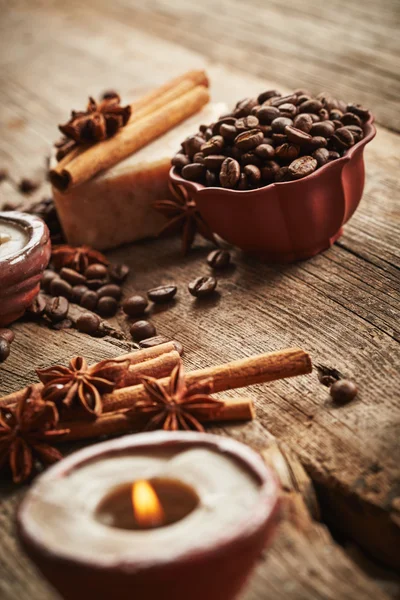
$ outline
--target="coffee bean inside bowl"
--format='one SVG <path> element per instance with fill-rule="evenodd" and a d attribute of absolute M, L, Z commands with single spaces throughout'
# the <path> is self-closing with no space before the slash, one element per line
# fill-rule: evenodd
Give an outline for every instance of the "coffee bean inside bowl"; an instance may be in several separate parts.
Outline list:
<path fill-rule="evenodd" d="M 321 167 L 341 157 L 365 136 L 365 124 L 370 117 L 370 111 L 358 104 L 344 102 L 323 91 L 315 96 L 301 90 L 284 95 L 275 90 L 268 90 L 259 94 L 257 98 L 246 98 L 238 102 L 232 112 L 221 117 L 214 123 L 200 126 L 199 131 L 182 142 L 180 150 L 172 160 L 172 164 L 183 178 L 211 187 L 220 187 L 230 190 L 251 190 L 276 182 L 286 182 L 306 177 Z"/>

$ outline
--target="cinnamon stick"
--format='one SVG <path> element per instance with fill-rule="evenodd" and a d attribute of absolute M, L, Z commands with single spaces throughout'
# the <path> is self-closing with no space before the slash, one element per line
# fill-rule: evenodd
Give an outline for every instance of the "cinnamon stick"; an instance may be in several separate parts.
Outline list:
<path fill-rule="evenodd" d="M 209 91 L 204 85 L 198 85 L 166 103 L 161 102 L 161 106 L 156 102 L 157 109 L 149 113 L 145 110 L 143 116 L 122 128 L 113 137 L 98 143 L 88 148 L 83 153 L 75 152 L 72 156 L 68 155 L 50 171 L 50 179 L 52 184 L 61 191 L 67 191 L 85 182 L 98 173 L 109 168 L 135 152 L 197 112 L 209 101 Z M 181 85 L 181 89 L 191 88 L 187 84 Z M 168 92 L 170 96 L 174 96 L 173 92 Z"/>
<path fill-rule="evenodd" d="M 70 432 L 62 438 L 62 441 L 73 441 L 77 440 L 95 438 L 103 436 L 120 435 L 130 432 L 142 430 L 147 420 L 143 414 L 138 414 L 136 419 L 131 414 L 129 418 L 127 416 L 127 411 L 118 411 L 101 415 L 94 421 L 89 421 L 81 420 L 60 422 L 58 426 L 61 429 L 68 428 Z M 216 411 L 210 410 L 205 412 L 201 422 L 208 423 L 227 421 L 246 421 L 254 419 L 255 414 L 252 399 L 248 398 L 229 398 L 227 399 L 220 399 L 225 403 Z"/>
<path fill-rule="evenodd" d="M 130 364 L 129 380 L 133 386 L 133 382 L 138 383 L 142 374 L 159 378 L 168 375 L 180 360 L 179 354 L 176 350 L 175 342 L 167 342 L 151 348 L 139 350 L 117 357 L 118 361 L 125 365 L 127 360 Z M 0 399 L 0 406 L 11 406 L 17 403 L 24 394 L 26 389 L 24 388 L 1 398 Z M 121 366 L 117 365 L 111 365 L 107 372 L 107 378 L 113 380 L 117 380 L 121 373 Z M 42 383 L 33 384 L 34 389 L 43 389 Z M 118 385 L 125 385 L 124 381 L 120 381 Z"/>
<path fill-rule="evenodd" d="M 246 386 L 295 376 L 312 372 L 311 357 L 304 351 L 297 348 L 292 348 L 255 356 L 212 367 L 205 368 L 186 373 L 185 379 L 188 386 L 195 386 L 207 380 L 211 380 L 213 384 L 213 393 Z M 130 408 L 138 401 L 147 399 L 143 385 L 134 385 L 119 389 L 103 397 L 103 411 L 108 412 Z M 162 384 L 167 385 L 169 381 L 168 377 L 161 380 Z M 129 373 L 124 381 L 126 385 L 129 380 Z"/>

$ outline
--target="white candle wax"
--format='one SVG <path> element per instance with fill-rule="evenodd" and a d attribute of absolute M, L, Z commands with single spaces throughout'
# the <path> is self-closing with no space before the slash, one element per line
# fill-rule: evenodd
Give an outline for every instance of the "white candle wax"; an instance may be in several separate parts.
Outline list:
<path fill-rule="evenodd" d="M 0 218 L 0 260 L 4 259 L 14 254 L 25 247 L 29 239 L 27 232 L 24 228 L 11 221 L 9 222 Z"/>

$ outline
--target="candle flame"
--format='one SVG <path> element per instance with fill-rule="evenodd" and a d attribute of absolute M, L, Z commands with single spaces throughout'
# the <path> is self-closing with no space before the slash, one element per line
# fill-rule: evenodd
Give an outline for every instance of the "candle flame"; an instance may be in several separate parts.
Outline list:
<path fill-rule="evenodd" d="M 132 502 L 135 518 L 138 524 L 142 527 L 157 527 L 163 524 L 165 517 L 164 511 L 153 487 L 147 480 L 140 480 L 132 484 Z"/>

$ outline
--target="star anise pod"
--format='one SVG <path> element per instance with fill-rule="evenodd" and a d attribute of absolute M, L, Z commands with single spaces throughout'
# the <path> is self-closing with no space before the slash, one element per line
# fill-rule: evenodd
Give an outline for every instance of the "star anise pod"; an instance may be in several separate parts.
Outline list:
<path fill-rule="evenodd" d="M 117 378 L 110 379 L 110 373 L 116 366 L 120 372 L 119 378 L 123 378 L 123 369 L 129 365 L 126 360 L 105 360 L 90 367 L 84 358 L 78 356 L 71 360 L 68 367 L 57 365 L 36 371 L 39 378 L 44 385 L 41 396 L 46 400 L 54 402 L 60 409 L 79 405 L 92 416 L 96 416 L 102 413 L 102 395 L 111 392 L 117 384 Z"/>
<path fill-rule="evenodd" d="M 169 219 L 169 220 L 159 233 L 160 236 L 181 233 L 182 237 L 182 252 L 185 256 L 190 249 L 194 241 L 197 232 L 203 237 L 218 246 L 218 243 L 212 231 L 198 210 L 195 201 L 189 195 L 187 191 L 183 186 L 170 184 L 170 190 L 174 198 L 158 201 L 152 205 L 155 209 Z"/>
<path fill-rule="evenodd" d="M 90 264 L 97 263 L 108 265 L 108 261 L 104 255 L 88 246 L 83 246 L 75 247 L 65 244 L 54 247 L 52 250 L 51 260 L 56 270 L 59 270 L 64 267 L 69 267 L 83 274 Z"/>
<path fill-rule="evenodd" d="M 118 93 L 97 102 L 90 96 L 86 112 L 78 111 L 72 111 L 70 120 L 65 125 L 59 125 L 60 131 L 67 137 L 73 140 L 79 144 L 99 142 L 112 136 L 129 121 L 131 110 L 130 104 L 124 107 L 120 106 L 120 98 Z"/>
<path fill-rule="evenodd" d="M 56 151 L 55 150 L 56 156 L 56 161 L 60 161 L 79 145 L 73 140 L 66 137 L 63 137 L 54 144 Z"/>
<path fill-rule="evenodd" d="M 51 464 L 62 458 L 62 454 L 49 443 L 60 439 L 70 431 L 66 429 L 57 429 L 59 417 L 56 407 L 52 402 L 44 401 L 40 396 L 40 392 L 29 386 L 14 408 L 0 407 L 0 469 L 9 462 L 14 482 L 19 483 L 27 479 L 35 468 L 35 458 L 44 465 Z"/>
<path fill-rule="evenodd" d="M 162 386 L 157 379 L 150 377 L 143 377 L 142 381 L 148 396 L 148 400 L 140 401 L 135 404 L 135 408 L 127 413 L 128 419 L 130 413 L 135 416 L 139 413 L 150 417 L 145 429 L 156 429 L 160 428 L 173 431 L 181 429 L 190 430 L 204 431 L 201 421 L 213 411 L 217 412 L 224 403 L 213 398 L 208 393 L 212 391 L 212 385 L 210 381 L 198 382 L 194 388 L 187 387 L 182 366 L 180 363 L 173 370 L 167 387 Z"/>

